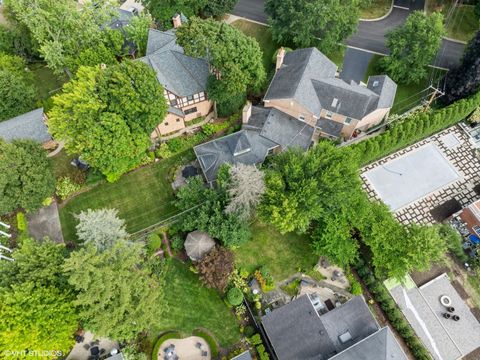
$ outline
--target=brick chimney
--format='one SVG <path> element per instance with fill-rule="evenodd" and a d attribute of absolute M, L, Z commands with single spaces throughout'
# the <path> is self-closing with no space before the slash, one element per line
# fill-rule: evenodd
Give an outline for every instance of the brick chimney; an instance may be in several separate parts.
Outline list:
<path fill-rule="evenodd" d="M 278 51 L 276 59 L 276 70 L 277 70 L 282 66 L 284 59 L 285 54 L 285 50 L 284 47 L 281 47 Z"/>
<path fill-rule="evenodd" d="M 176 28 L 180 27 L 182 24 L 181 16 L 178 12 L 172 19 L 173 23 L 173 27 Z"/>
<path fill-rule="evenodd" d="M 244 124 L 248 123 L 249 120 L 251 116 L 252 110 L 252 103 L 249 101 L 247 101 L 247 102 L 243 108 L 242 113 L 242 123 Z"/>

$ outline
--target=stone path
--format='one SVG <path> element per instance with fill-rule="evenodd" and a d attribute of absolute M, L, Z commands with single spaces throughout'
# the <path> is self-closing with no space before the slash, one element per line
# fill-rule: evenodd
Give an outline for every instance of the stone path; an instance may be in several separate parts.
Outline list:
<path fill-rule="evenodd" d="M 449 200 L 455 199 L 464 207 L 479 199 L 480 197 L 474 190 L 474 186 L 480 183 L 480 160 L 476 154 L 475 149 L 471 144 L 467 135 L 463 132 L 459 126 L 454 126 L 437 134 L 399 151 L 367 166 L 362 169 L 362 173 L 363 187 L 371 199 L 381 200 L 376 192 L 363 175 L 366 172 L 378 166 L 382 166 L 388 162 L 414 150 L 428 143 L 434 143 L 441 151 L 455 169 L 462 175 L 460 179 L 424 197 L 419 199 L 395 212 L 395 215 L 399 221 L 405 224 L 415 223 L 422 224 L 429 224 L 436 223 L 430 212 L 435 207 L 444 203 Z M 454 134 L 456 138 L 460 141 L 460 144 L 454 147 L 449 147 L 440 139 L 448 134 Z"/>

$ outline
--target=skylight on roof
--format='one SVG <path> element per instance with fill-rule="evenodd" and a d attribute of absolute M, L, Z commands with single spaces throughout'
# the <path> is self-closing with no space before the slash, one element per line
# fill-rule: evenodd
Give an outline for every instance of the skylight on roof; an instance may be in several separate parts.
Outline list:
<path fill-rule="evenodd" d="M 335 108 L 336 107 L 338 103 L 338 99 L 336 98 L 334 98 L 332 102 L 332 105 L 331 106 Z"/>

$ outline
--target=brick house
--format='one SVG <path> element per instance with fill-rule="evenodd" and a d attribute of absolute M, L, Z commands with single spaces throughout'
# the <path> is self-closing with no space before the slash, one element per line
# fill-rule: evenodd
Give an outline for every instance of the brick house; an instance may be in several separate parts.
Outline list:
<path fill-rule="evenodd" d="M 395 97 L 397 85 L 387 75 L 373 76 L 369 77 L 367 84 L 358 84 L 353 81 L 348 83 L 338 77 L 337 66 L 323 54 L 315 48 L 300 49 L 286 53 L 282 47 L 277 54 L 276 72 L 264 98 L 264 107 L 273 107 L 305 122 L 315 128 L 314 138 L 323 137 L 347 140 L 380 123 L 389 113 Z"/>
<path fill-rule="evenodd" d="M 471 234 L 480 237 L 480 199 L 479 201 L 474 202 L 462 210 L 459 216 L 463 221 L 466 225 Z"/>
<path fill-rule="evenodd" d="M 148 37 L 146 56 L 138 60 L 150 66 L 155 72 L 158 80 L 164 88 L 164 94 L 169 106 L 167 115 L 165 119 L 159 119 L 159 124 L 151 135 L 153 139 L 184 129 L 190 121 L 199 117 L 206 116 L 212 111 L 213 102 L 208 99 L 206 90 L 207 82 L 210 72 L 209 65 L 205 59 L 192 57 L 185 55 L 182 47 L 176 43 L 176 29 L 185 19 L 182 15 L 177 15 L 173 18 L 174 28 L 167 31 L 149 30 Z"/>

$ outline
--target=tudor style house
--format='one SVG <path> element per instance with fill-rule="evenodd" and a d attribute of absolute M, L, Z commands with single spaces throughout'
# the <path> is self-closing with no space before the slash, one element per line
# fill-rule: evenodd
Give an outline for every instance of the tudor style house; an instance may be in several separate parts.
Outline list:
<path fill-rule="evenodd" d="M 367 84 L 358 84 L 353 81 L 348 83 L 338 77 L 337 66 L 323 54 L 315 48 L 300 49 L 286 53 L 282 47 L 278 52 L 276 64 L 276 72 L 264 98 L 264 106 L 276 108 L 306 123 L 315 128 L 314 137 L 324 137 L 347 140 L 361 133 L 378 124 L 387 117 L 395 99 L 397 84 L 386 75 L 374 76 L 369 77 Z"/>
<path fill-rule="evenodd" d="M 146 54 L 147 55 L 139 60 L 152 67 L 156 74 L 158 80 L 164 88 L 164 94 L 169 106 L 167 115 L 165 119 L 159 119 L 159 124 L 151 135 L 153 139 L 184 129 L 190 121 L 199 117 L 206 116 L 212 111 L 213 102 L 208 99 L 206 91 L 207 81 L 210 74 L 209 65 L 205 59 L 191 57 L 184 54 L 183 48 L 176 43 L 176 29 L 187 19 L 178 13 L 173 19 L 174 28 L 167 31 L 149 30 Z"/>
<path fill-rule="evenodd" d="M 346 140 L 356 136 L 381 122 L 387 117 L 394 100 L 397 86 L 389 77 L 384 75 L 370 77 L 366 84 L 347 83 L 337 77 L 337 66 L 315 48 L 299 49 L 286 54 L 282 47 L 277 55 L 276 72 L 264 98 L 264 106 L 253 106 L 248 102 L 242 111 L 242 131 L 193 147 L 207 182 L 213 186 L 219 167 L 224 163 L 240 163 L 252 165 L 262 163 L 269 154 L 280 152 L 292 147 L 299 147 L 306 150 L 321 137 Z"/>

